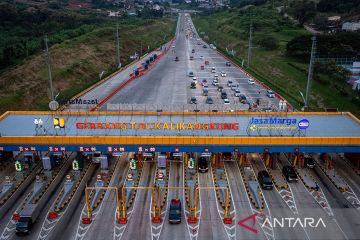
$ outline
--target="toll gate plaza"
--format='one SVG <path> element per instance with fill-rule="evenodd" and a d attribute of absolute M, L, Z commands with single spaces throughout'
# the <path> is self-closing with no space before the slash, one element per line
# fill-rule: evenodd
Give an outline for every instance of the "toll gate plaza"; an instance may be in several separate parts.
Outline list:
<path fill-rule="evenodd" d="M 0 119 L 0 146 L 2 151 L 47 151 L 52 148 L 61 151 L 83 151 L 88 152 L 95 151 L 110 152 L 114 150 L 121 152 L 139 152 L 143 151 L 162 152 L 230 152 L 264 152 L 264 149 L 271 152 L 293 152 L 295 148 L 302 152 L 331 152 L 335 153 L 354 152 L 360 152 L 360 121 L 350 113 L 341 113 L 293 112 L 289 113 L 227 112 L 113 112 L 20 112 L 6 112 Z"/>

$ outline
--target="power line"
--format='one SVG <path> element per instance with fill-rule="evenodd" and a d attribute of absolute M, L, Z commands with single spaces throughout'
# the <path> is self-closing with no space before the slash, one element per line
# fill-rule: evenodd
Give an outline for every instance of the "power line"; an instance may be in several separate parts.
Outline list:
<path fill-rule="evenodd" d="M 253 24 L 250 24 L 249 40 L 248 47 L 248 67 L 250 67 L 251 61 L 251 56 L 252 40 L 253 28 Z"/>
<path fill-rule="evenodd" d="M 118 22 L 117 25 L 117 32 L 116 36 L 117 42 L 117 58 L 118 68 L 122 67 L 121 66 L 120 55 L 120 48 L 119 35 L 119 31 Z"/>
<path fill-rule="evenodd" d="M 306 90 L 305 107 L 305 108 L 308 107 L 310 95 L 311 87 L 311 82 L 313 75 L 313 67 L 316 51 L 316 36 L 314 36 L 311 38 L 312 42 L 311 55 L 310 60 L 308 74 L 307 85 Z"/>
<path fill-rule="evenodd" d="M 50 90 L 50 94 L 51 100 L 54 100 L 54 94 L 52 81 L 51 66 L 51 62 L 50 55 L 48 49 L 48 39 L 46 34 L 44 38 L 45 45 L 46 59 L 48 71 L 48 79 Z"/>

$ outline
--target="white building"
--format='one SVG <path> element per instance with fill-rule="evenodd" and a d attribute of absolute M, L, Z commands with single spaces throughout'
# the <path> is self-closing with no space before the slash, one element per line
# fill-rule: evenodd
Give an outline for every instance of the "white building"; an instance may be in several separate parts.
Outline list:
<path fill-rule="evenodd" d="M 344 24 L 343 22 L 342 29 L 344 31 L 356 31 L 360 30 L 360 22 L 345 22 Z"/>

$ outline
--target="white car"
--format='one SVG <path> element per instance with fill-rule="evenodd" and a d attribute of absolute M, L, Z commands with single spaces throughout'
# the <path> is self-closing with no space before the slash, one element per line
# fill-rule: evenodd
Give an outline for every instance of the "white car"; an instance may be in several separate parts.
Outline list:
<path fill-rule="evenodd" d="M 192 81 L 196 84 L 197 84 L 197 77 L 193 77 Z"/>
<path fill-rule="evenodd" d="M 204 57 L 202 56 L 200 56 L 200 59 L 204 59 Z"/>
<path fill-rule="evenodd" d="M 230 104 L 230 103 L 229 99 L 225 98 L 224 100 L 224 104 Z"/>
<path fill-rule="evenodd" d="M 213 80 L 212 85 L 214 86 L 218 86 L 219 84 L 220 83 L 216 80 Z"/>
<path fill-rule="evenodd" d="M 231 85 L 231 89 L 234 90 L 236 90 L 238 86 L 238 84 L 234 83 Z"/>
<path fill-rule="evenodd" d="M 214 78 L 215 80 L 219 80 L 219 76 L 216 74 L 215 73 Z"/>
<path fill-rule="evenodd" d="M 226 77 L 226 73 L 223 71 L 222 70 L 221 75 L 222 77 Z"/>
<path fill-rule="evenodd" d="M 255 82 L 253 79 L 249 78 L 248 80 L 248 84 L 252 85 L 256 83 Z"/>
<path fill-rule="evenodd" d="M 234 96 L 235 94 L 235 97 L 239 97 L 241 93 L 239 89 L 236 89 L 235 92 Z"/>

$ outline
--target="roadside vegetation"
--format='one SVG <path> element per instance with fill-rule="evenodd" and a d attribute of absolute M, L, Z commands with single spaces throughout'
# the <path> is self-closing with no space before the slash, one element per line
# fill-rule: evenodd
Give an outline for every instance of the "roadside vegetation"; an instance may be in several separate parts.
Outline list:
<path fill-rule="evenodd" d="M 116 24 L 119 23 L 121 61 L 123 66 L 131 62 L 130 56 L 136 54 L 143 54 L 158 47 L 172 38 L 175 30 L 176 19 L 167 17 L 156 20 L 136 18 L 122 18 L 117 21 L 103 18 L 93 20 L 91 16 L 78 16 L 64 15 L 58 12 L 55 16 L 51 15 L 47 21 L 42 22 L 37 26 L 33 26 L 29 29 L 23 25 L 22 19 L 26 16 L 18 16 L 9 22 L 9 26 L 2 25 L 0 32 L 5 37 L 0 40 L 2 69 L 0 73 L 0 111 L 15 110 L 48 110 L 49 95 L 47 78 L 48 80 L 46 60 L 44 52 L 43 33 L 50 29 L 49 39 L 53 82 L 55 94 L 59 93 L 57 100 L 65 101 L 100 80 L 98 75 L 103 72 L 103 78 L 116 70 Z M 38 29 L 38 35 L 27 34 L 34 30 Z"/>
<path fill-rule="evenodd" d="M 299 90 L 305 95 L 306 87 L 308 66 L 311 47 L 311 35 L 299 24 L 285 16 L 270 3 L 259 6 L 249 6 L 210 13 L 205 13 L 193 17 L 195 25 L 200 35 L 207 41 L 216 45 L 218 49 L 231 58 L 246 70 L 284 97 L 297 109 L 301 109 L 304 104 Z M 350 111 L 359 116 L 360 112 L 359 96 L 344 80 L 342 73 L 346 75 L 348 72 L 341 68 L 336 68 L 330 63 L 325 65 L 315 64 L 315 74 L 312 82 L 310 104 L 308 110 L 322 110 L 326 108 L 337 108 L 341 111 Z M 319 49 L 326 54 L 340 49 L 337 41 L 332 38 L 320 37 L 318 43 Z M 253 24 L 253 43 L 251 63 L 248 67 L 248 43 L 250 24 Z M 356 51 L 359 46 L 356 42 L 358 38 L 353 36 L 346 47 Z M 234 49 L 234 56 L 231 54 Z"/>

